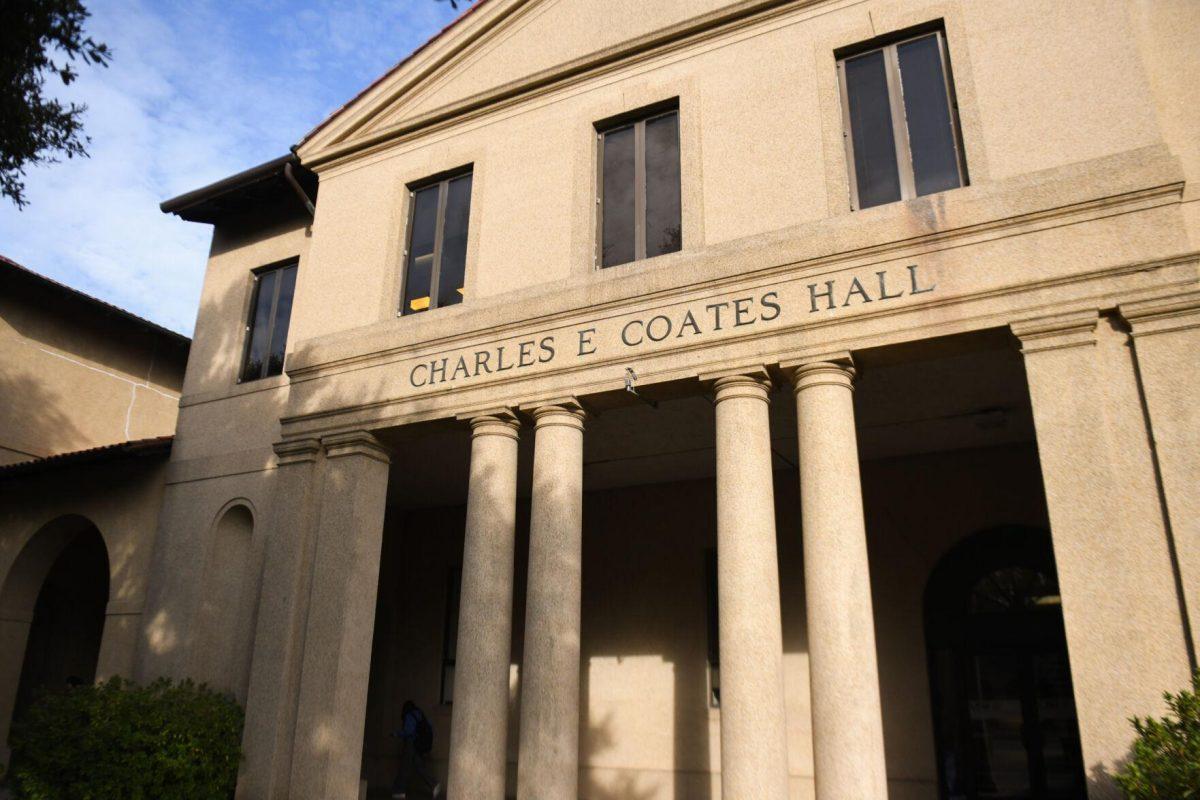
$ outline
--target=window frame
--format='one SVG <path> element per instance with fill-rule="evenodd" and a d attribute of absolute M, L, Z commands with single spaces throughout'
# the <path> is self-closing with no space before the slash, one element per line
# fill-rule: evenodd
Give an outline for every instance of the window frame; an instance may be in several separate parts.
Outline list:
<path fill-rule="evenodd" d="M 954 148 L 960 188 L 970 185 L 964 149 L 961 125 L 945 31 L 940 23 L 926 25 L 839 51 L 835 56 L 842 115 L 843 138 L 847 164 L 851 211 L 865 210 L 859 204 L 858 188 L 845 66 L 847 61 L 879 51 L 883 53 L 893 137 L 901 195 L 895 202 L 907 201 L 923 195 L 917 195 L 898 57 L 898 46 L 933 35 L 937 41 L 949 114 L 952 127 Z"/>
<path fill-rule="evenodd" d="M 246 322 L 244 328 L 242 353 L 236 383 L 241 384 L 278 376 L 268 374 L 270 359 L 269 347 L 274 337 L 279 297 L 282 284 L 282 271 L 295 266 L 298 275 L 299 257 L 292 257 L 256 268 L 251 271 L 252 284 L 247 311 L 244 315 Z M 268 351 L 257 376 L 253 377 L 246 377 L 246 369 L 252 343 L 252 336 L 262 277 L 271 272 L 280 272 L 280 278 L 276 280 L 268 316 L 268 326 L 265 334 Z M 284 373 L 286 366 L 286 352 L 287 342 L 285 338 L 284 347 L 284 358 L 279 375 Z M 293 287 L 293 311 L 295 299 L 295 287 Z M 289 334 L 290 332 L 290 311 L 289 313 Z"/>
<path fill-rule="evenodd" d="M 399 316 L 409 316 L 435 310 L 440 307 L 438 303 L 438 294 L 440 286 L 442 252 L 444 233 L 445 216 L 449 192 L 449 184 L 453 181 L 468 175 L 472 175 L 471 203 L 474 199 L 473 163 L 439 173 L 407 186 L 408 197 L 407 227 L 402 255 L 403 266 L 399 297 Z M 431 266 L 429 304 L 424 310 L 410 310 L 405 303 L 405 296 L 408 285 L 416 207 L 416 193 L 434 187 L 438 187 L 438 200 L 435 218 L 433 258 Z M 464 262 L 464 284 L 468 266 Z M 468 241 L 469 237 L 469 224 L 468 220 Z"/>
<path fill-rule="evenodd" d="M 669 99 L 595 122 L 593 126 L 597 137 L 596 158 L 596 206 L 593 259 L 595 268 L 599 270 L 622 266 L 647 259 L 646 248 L 646 210 L 647 196 L 645 150 L 645 123 L 673 114 L 677 115 L 677 153 L 680 169 L 680 248 L 676 252 L 682 251 L 683 202 L 683 189 L 682 122 L 679 97 Z M 634 256 L 631 260 L 607 266 L 603 264 L 604 184 L 604 148 L 606 135 L 628 127 L 634 128 Z"/>

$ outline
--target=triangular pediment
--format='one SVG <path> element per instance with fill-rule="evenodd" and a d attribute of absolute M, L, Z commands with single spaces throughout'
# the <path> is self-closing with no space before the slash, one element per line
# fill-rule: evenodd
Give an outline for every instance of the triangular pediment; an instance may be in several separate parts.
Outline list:
<path fill-rule="evenodd" d="M 315 129 L 298 148 L 303 161 L 322 160 L 325 154 L 353 149 L 354 144 L 377 140 L 416 123 L 512 90 L 524 82 L 543 77 L 659 31 L 737 3 L 724 0 L 496 0 L 477 0 L 478 5 L 468 10 L 451 28 L 432 40 Z"/>

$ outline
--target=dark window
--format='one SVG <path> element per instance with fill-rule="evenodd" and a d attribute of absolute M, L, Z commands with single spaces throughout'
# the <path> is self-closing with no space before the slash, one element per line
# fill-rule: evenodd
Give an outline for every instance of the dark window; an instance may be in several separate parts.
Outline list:
<path fill-rule="evenodd" d="M 451 704 L 453 700 L 461 582 L 461 568 L 455 567 L 450 570 L 447 580 L 442 656 L 440 702 L 444 704 Z"/>
<path fill-rule="evenodd" d="M 842 88 L 846 147 L 851 173 L 851 199 L 853 208 L 860 209 L 937 192 L 965 185 L 967 180 L 944 33 L 939 30 L 914 36 L 840 59 L 838 65 Z"/>
<path fill-rule="evenodd" d="M 295 262 L 262 269 L 254 274 L 254 293 L 247 329 L 247 341 L 244 362 L 240 378 L 241 382 L 282 374 L 295 286 L 297 267 Z"/>
<path fill-rule="evenodd" d="M 401 314 L 410 314 L 459 303 L 463 300 L 472 180 L 472 172 L 454 174 L 411 191 L 411 213 Z"/>
<path fill-rule="evenodd" d="M 707 660 L 709 683 L 709 705 L 713 708 L 720 708 L 719 623 L 717 557 L 716 549 L 708 549 L 706 553 L 706 576 L 707 648 Z"/>
<path fill-rule="evenodd" d="M 681 227 L 679 117 L 678 108 L 664 109 L 660 107 L 639 116 L 625 117 L 617 122 L 599 127 L 600 155 L 599 160 L 600 184 L 599 265 L 605 267 L 678 251 L 682 246 Z"/>

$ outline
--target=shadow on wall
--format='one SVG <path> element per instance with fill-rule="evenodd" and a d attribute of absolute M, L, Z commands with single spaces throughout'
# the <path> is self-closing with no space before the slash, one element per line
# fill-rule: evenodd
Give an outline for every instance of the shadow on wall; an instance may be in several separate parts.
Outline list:
<path fill-rule="evenodd" d="M 667 486 L 655 485 L 585 494 L 581 682 L 580 795 L 583 800 L 649 800 L 666 797 L 688 800 L 710 797 L 716 780 L 710 760 L 711 714 L 708 697 L 706 552 L 715 545 L 715 494 L 708 480 Z M 606 698 L 615 705 L 603 707 Z"/>
<path fill-rule="evenodd" d="M 77 405 L 78 400 L 58 393 L 48 388 L 35 374 L 7 369 L 0 372 L 0 438 L 0 448 L 11 448 L 28 454 L 28 459 L 17 453 L 8 460 L 12 463 L 44 456 L 56 452 L 67 452 L 92 446 L 90 438 L 75 424 L 67 410 Z M 6 458 L 0 451 L 0 464 Z"/>

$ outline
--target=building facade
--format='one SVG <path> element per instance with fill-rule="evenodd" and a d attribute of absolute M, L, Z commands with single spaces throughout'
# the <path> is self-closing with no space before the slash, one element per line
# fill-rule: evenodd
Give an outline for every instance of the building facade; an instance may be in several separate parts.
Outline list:
<path fill-rule="evenodd" d="M 0 256 L 0 763 L 6 762 L 9 723 L 29 702 L 38 688 L 132 673 L 142 628 L 141 618 L 189 344 L 183 336 L 54 281 Z"/>
<path fill-rule="evenodd" d="M 1200 598 L 1200 220 L 1196 34 L 1200 9 L 1188 2 L 913 0 L 479 0 L 453 25 L 343 107 L 283 158 L 163 204 L 166 210 L 215 229 L 165 487 L 134 675 L 194 676 L 233 692 L 247 707 L 239 798 L 339 798 L 388 792 L 402 703 L 415 699 L 435 723 L 434 763 L 452 798 L 543 800 L 641 798 L 1108 798 L 1132 737 L 1128 717 L 1162 711 L 1161 692 L 1186 685 L 1194 666 Z"/>

